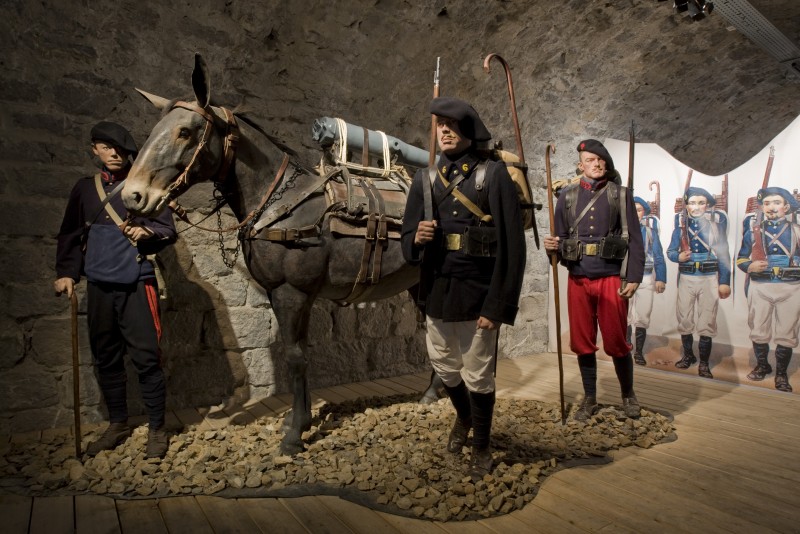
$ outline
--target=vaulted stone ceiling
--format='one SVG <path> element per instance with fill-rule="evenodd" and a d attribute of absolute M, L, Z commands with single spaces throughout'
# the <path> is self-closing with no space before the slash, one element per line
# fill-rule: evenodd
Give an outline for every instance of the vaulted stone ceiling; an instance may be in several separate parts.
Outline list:
<path fill-rule="evenodd" d="M 193 52 L 202 51 L 216 77 L 214 90 L 219 102 L 249 105 L 271 130 L 294 144 L 314 150 L 308 131 L 314 117 L 339 114 L 349 121 L 387 131 L 424 147 L 428 122 L 426 110 L 436 56 L 442 57 L 442 93 L 470 99 L 507 146 L 513 145 L 504 76 L 498 62 L 489 76 L 480 68 L 485 54 L 499 53 L 511 64 L 527 159 L 536 170 L 546 142 L 554 140 L 567 167 L 576 141 L 584 136 L 626 138 L 631 120 L 637 125 L 637 140 L 657 143 L 697 170 L 715 175 L 739 166 L 800 113 L 800 79 L 740 33 L 732 30 L 718 12 L 698 22 L 673 12 L 670 1 L 642 0 L 488 1 L 455 0 L 397 1 L 380 0 L 271 2 L 263 3 L 211 0 L 164 4 L 156 1 L 64 1 L 52 6 L 13 0 L 3 3 L 2 33 L 4 78 L 0 94 L 15 130 L 10 135 L 45 139 L 55 134 L 82 135 L 91 122 L 114 115 L 133 126 L 141 140 L 154 122 L 155 114 L 132 92 L 135 85 L 169 97 L 187 93 Z M 794 42 L 800 41 L 800 3 L 793 0 L 751 0 L 754 5 Z M 35 107 L 38 114 L 65 120 L 56 132 L 32 121 L 14 120 Z"/>

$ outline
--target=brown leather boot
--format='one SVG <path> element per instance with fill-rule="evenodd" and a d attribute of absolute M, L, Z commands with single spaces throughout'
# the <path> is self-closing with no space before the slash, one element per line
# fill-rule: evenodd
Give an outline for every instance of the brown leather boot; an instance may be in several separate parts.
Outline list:
<path fill-rule="evenodd" d="M 573 415 L 573 419 L 580 422 L 585 422 L 599 409 L 595 396 L 585 396 L 576 411 Z"/>
<path fill-rule="evenodd" d="M 146 449 L 145 458 L 164 458 L 167 452 L 169 444 L 168 436 L 163 428 L 149 429 Z"/>
<path fill-rule="evenodd" d="M 111 423 L 100 437 L 95 441 L 89 444 L 86 450 L 86 454 L 91 457 L 95 456 L 100 452 L 104 450 L 113 450 L 131 436 L 131 429 L 126 421 L 119 423 Z"/>

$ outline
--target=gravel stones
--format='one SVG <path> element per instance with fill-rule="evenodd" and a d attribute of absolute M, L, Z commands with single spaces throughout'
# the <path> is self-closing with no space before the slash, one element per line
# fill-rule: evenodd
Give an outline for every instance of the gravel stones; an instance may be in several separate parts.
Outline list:
<path fill-rule="evenodd" d="M 640 420 L 626 419 L 619 406 L 605 406 L 585 424 L 569 420 L 562 427 L 558 405 L 527 400 L 497 399 L 492 438 L 494 471 L 474 484 L 466 473 L 469 457 L 469 442 L 460 455 L 446 452 L 446 441 L 455 414 L 447 399 L 423 406 L 408 396 L 363 399 L 325 406 L 315 411 L 311 429 L 303 435 L 307 450 L 293 457 L 280 454 L 280 418 L 263 417 L 249 425 L 210 430 L 190 426 L 170 435 L 169 452 L 164 460 L 144 458 L 147 428 L 137 428 L 130 439 L 115 449 L 79 461 L 72 457 L 72 438 L 65 435 L 36 443 L 7 443 L 0 448 L 0 492 L 33 495 L 92 493 L 122 498 L 163 497 L 179 495 L 264 496 L 293 496 L 313 494 L 334 494 L 386 512 L 441 521 L 473 519 L 505 514 L 522 507 L 534 498 L 542 480 L 561 468 L 584 463 L 608 462 L 607 451 L 632 446 L 646 448 L 674 438 L 674 427 L 669 416 L 644 409 Z M 84 445 L 97 436 L 85 436 Z"/>

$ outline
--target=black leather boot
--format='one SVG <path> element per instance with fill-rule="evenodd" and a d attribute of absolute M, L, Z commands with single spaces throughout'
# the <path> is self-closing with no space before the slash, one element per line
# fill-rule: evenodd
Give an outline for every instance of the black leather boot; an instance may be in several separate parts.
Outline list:
<path fill-rule="evenodd" d="M 792 388 L 788 381 L 787 369 L 791 359 L 793 350 L 788 347 L 778 345 L 775 350 L 776 360 L 775 389 L 784 392 L 792 392 Z"/>
<path fill-rule="evenodd" d="M 700 336 L 698 344 L 698 349 L 700 362 L 698 368 L 698 373 L 700 377 L 714 379 L 709 367 L 709 361 L 712 344 L 712 338 L 708 336 Z"/>
<path fill-rule="evenodd" d="M 643 355 L 643 348 L 646 340 L 647 332 L 644 328 L 637 327 L 635 330 L 635 341 L 634 362 L 638 365 L 646 366 L 647 363 Z"/>
<path fill-rule="evenodd" d="M 469 432 L 472 425 L 472 418 L 470 394 L 462 380 L 457 386 L 451 387 L 445 385 L 444 388 L 452 403 L 456 411 L 456 419 L 448 439 L 447 450 L 452 453 L 456 453 L 461 452 L 462 448 L 466 443 Z"/>
<path fill-rule="evenodd" d="M 681 335 L 682 351 L 682 358 L 675 363 L 675 367 L 681 369 L 686 369 L 698 361 L 693 352 L 693 338 L 692 334 L 687 334 L 685 335 Z"/>
<path fill-rule="evenodd" d="M 760 343 L 752 342 L 756 362 L 756 366 L 747 376 L 748 379 L 754 381 L 760 381 L 764 379 L 766 375 L 770 374 L 773 370 L 771 366 L 768 362 L 769 345 L 766 343 Z"/>
<path fill-rule="evenodd" d="M 481 393 L 470 392 L 473 428 L 473 441 L 471 457 L 469 468 L 469 475 L 475 483 L 491 472 L 493 460 L 490 445 L 490 438 L 495 398 L 495 392 L 481 394 Z"/>

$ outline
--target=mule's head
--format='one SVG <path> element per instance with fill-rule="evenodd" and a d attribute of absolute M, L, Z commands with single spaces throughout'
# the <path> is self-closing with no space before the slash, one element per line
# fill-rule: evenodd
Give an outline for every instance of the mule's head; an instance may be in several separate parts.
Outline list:
<path fill-rule="evenodd" d="M 211 179 L 220 174 L 226 150 L 224 146 L 226 133 L 230 131 L 228 112 L 210 105 L 210 85 L 206 64 L 200 55 L 196 55 L 192 81 L 196 102 L 186 102 L 169 100 L 137 89 L 141 94 L 162 111 L 163 115 L 142 147 L 130 171 L 122 192 L 123 203 L 132 214 L 147 216 L 160 212 L 169 202 L 195 183 Z"/>

